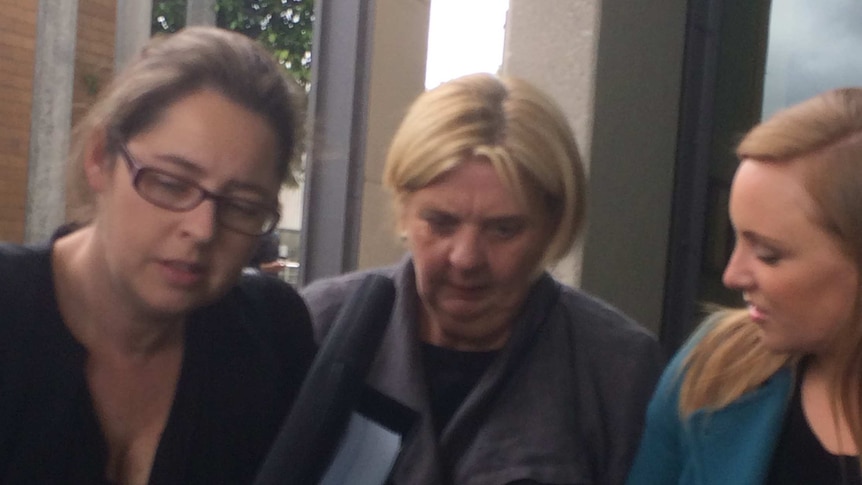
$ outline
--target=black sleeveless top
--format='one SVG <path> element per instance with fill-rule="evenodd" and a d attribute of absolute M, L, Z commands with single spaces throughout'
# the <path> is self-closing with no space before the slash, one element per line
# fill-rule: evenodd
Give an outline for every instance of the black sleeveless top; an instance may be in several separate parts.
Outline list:
<path fill-rule="evenodd" d="M 824 448 L 809 426 L 802 407 L 800 377 L 797 381 L 784 421 L 781 433 L 771 463 L 768 477 L 764 484 L 771 485 L 813 484 L 824 485 L 862 485 L 858 456 L 833 455 Z"/>

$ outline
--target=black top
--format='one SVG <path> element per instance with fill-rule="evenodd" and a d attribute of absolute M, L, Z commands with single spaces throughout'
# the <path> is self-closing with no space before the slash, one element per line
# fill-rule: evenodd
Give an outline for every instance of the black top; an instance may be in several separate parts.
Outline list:
<path fill-rule="evenodd" d="M 862 485 L 858 457 L 832 454 L 825 449 L 811 429 L 804 414 L 801 399 L 801 377 L 796 384 L 775 452 L 773 456 L 766 485 L 791 485 L 795 484 L 806 485 L 816 484 L 821 485 Z"/>
<path fill-rule="evenodd" d="M 429 389 L 430 404 L 436 431 L 438 436 L 498 353 L 498 351 L 461 351 L 422 343 L 423 364 Z"/>
<path fill-rule="evenodd" d="M 222 299 L 193 313 L 188 320 L 182 367 L 171 411 L 157 450 L 150 477 L 150 484 L 235 484 L 250 483 L 293 400 L 315 352 L 308 313 L 301 299 L 288 285 L 270 276 L 246 277 Z M 29 484 L 103 484 L 108 450 L 92 405 L 84 373 L 86 350 L 71 336 L 61 318 L 54 293 L 49 246 L 28 247 L 0 244 L 0 483 Z"/>

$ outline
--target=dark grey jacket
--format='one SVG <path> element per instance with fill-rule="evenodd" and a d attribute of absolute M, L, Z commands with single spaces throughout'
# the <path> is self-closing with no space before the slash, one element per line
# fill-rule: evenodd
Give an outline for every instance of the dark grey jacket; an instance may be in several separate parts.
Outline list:
<path fill-rule="evenodd" d="M 392 480 L 395 485 L 487 484 L 528 483 L 561 484 L 623 484 L 641 435 L 646 406 L 664 364 L 658 342 L 646 330 L 603 302 L 559 283 L 546 273 L 534 284 L 508 342 L 439 436 L 435 436 L 422 366 L 421 345 L 418 337 L 417 298 L 412 261 L 407 259 L 397 266 L 372 271 L 394 278 L 397 294 L 392 317 L 366 381 L 369 385 L 421 413 L 417 431 L 409 437 L 396 464 Z M 310 309 L 318 342 L 326 335 L 340 307 L 367 272 L 359 272 L 316 282 L 302 292 Z M 452 464 L 451 477 L 442 476 L 441 455 Z"/>

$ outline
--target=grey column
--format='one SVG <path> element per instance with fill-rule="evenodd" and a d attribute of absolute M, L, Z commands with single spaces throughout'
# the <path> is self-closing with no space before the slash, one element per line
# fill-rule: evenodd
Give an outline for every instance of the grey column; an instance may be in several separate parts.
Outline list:
<path fill-rule="evenodd" d="M 301 266 L 301 284 L 351 270 L 389 264 L 402 258 L 403 250 L 393 228 L 390 197 L 381 184 L 384 161 L 389 143 L 409 104 L 423 91 L 430 7 L 428 1 L 378 0 L 317 0 L 311 102 L 313 130 L 306 177 Z"/>
<path fill-rule="evenodd" d="M 589 170 L 593 115 L 593 107 L 596 65 L 596 45 L 598 34 L 598 21 L 601 9 L 601 0 L 544 0 L 539 4 L 533 0 L 511 0 L 507 19 L 506 44 L 502 69 L 504 73 L 529 80 L 552 96 L 564 111 L 574 131 L 581 156 Z M 551 269 L 557 278 L 573 286 L 580 286 L 583 250 L 582 237 L 564 259 Z"/>
<path fill-rule="evenodd" d="M 666 274 L 666 257 L 670 227 L 687 5 L 685 0 L 669 0 L 662 2 L 631 2 L 627 0 L 511 0 L 506 49 L 506 72 L 531 79 L 557 97 L 578 132 L 577 137 L 589 165 L 588 215 L 589 225 L 583 244 L 579 274 L 580 286 L 614 304 L 656 332 L 661 321 Z"/>
<path fill-rule="evenodd" d="M 216 12 L 215 8 L 216 4 L 216 0 L 187 0 L 186 21 L 186 26 L 199 25 L 216 26 Z"/>
<path fill-rule="evenodd" d="M 594 108 L 595 114 L 591 145 L 590 229 L 585 245 L 582 281 L 584 288 L 613 302 L 644 325 L 657 332 L 661 323 L 666 275 L 679 116 L 687 5 L 686 0 L 669 0 L 662 2 L 631 2 L 627 0 L 603 0 L 599 28 Z"/>
<path fill-rule="evenodd" d="M 117 72 L 132 59 L 151 36 L 152 0 L 117 0 L 114 67 Z"/>
<path fill-rule="evenodd" d="M 309 115 L 313 125 L 308 148 L 301 251 L 300 283 L 305 283 L 326 276 L 339 274 L 356 266 L 362 191 L 362 174 L 367 116 L 368 36 L 371 30 L 369 10 L 373 1 L 357 0 L 316 0 L 315 5 L 312 75 L 314 81 L 309 100 Z"/>
<path fill-rule="evenodd" d="M 25 243 L 46 239 L 65 218 L 64 168 L 69 145 L 74 76 L 74 66 L 78 0 L 40 0 L 38 9 L 34 80 L 33 88 L 28 169 L 28 182 L 25 213 Z"/>

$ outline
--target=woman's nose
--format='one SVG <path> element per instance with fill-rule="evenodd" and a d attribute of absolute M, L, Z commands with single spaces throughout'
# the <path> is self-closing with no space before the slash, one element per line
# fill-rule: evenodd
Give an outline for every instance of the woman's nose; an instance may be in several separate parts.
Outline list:
<path fill-rule="evenodd" d="M 727 288 L 740 290 L 745 289 L 751 284 L 752 279 L 748 270 L 744 255 L 737 244 L 731 254 L 722 276 L 722 282 Z"/>
<path fill-rule="evenodd" d="M 481 243 L 479 231 L 472 228 L 462 228 L 453 238 L 452 246 L 450 252 L 450 263 L 455 267 L 459 269 L 472 269 L 484 264 L 485 256 L 482 243 Z"/>
<path fill-rule="evenodd" d="M 213 200 L 205 199 L 199 205 L 188 211 L 181 214 L 182 219 L 182 230 L 191 236 L 197 241 L 202 242 L 206 242 L 212 240 L 215 235 L 217 223 L 217 203 Z"/>

